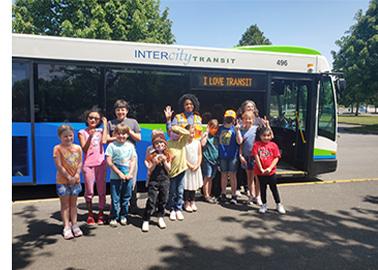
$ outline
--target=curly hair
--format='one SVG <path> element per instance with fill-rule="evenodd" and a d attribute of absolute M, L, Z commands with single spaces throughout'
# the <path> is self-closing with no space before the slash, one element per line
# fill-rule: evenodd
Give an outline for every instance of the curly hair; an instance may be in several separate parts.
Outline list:
<path fill-rule="evenodd" d="M 193 104 L 193 108 L 194 106 L 193 112 L 197 114 L 199 114 L 200 105 L 199 101 L 195 95 L 191 94 L 184 94 L 179 98 L 178 105 L 179 108 L 183 108 L 185 102 L 188 98 Z"/>

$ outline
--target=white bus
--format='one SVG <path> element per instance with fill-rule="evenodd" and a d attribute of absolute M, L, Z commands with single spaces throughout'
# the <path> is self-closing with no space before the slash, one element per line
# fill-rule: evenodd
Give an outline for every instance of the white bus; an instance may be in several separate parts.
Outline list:
<path fill-rule="evenodd" d="M 314 49 L 289 46 L 260 46 L 223 49 L 113 41 L 13 34 L 12 113 L 13 153 L 12 170 L 13 184 L 52 184 L 55 180 L 55 170 L 52 155 L 53 145 L 59 142 L 56 133 L 57 127 L 64 122 L 68 122 L 77 130 L 84 127 L 83 112 L 95 105 L 102 108 L 108 118 L 114 118 L 113 103 L 120 98 L 126 99 L 131 105 L 129 116 L 137 119 L 142 129 L 142 141 L 136 145 L 138 153 L 142 158 L 151 140 L 151 130 L 155 128 L 165 129 L 163 109 L 168 103 L 178 113 L 177 100 L 183 93 L 192 93 L 198 97 L 204 125 L 212 117 L 222 122 L 223 112 L 231 108 L 237 110 L 241 103 L 247 99 L 255 101 L 262 117 L 267 116 L 274 131 L 275 139 L 282 153 L 278 174 L 285 175 L 306 175 L 311 176 L 336 170 L 337 131 L 336 110 L 336 85 L 343 86 L 342 80 L 331 74 L 326 58 Z M 146 171 L 140 158 L 138 181 L 146 181 Z"/>

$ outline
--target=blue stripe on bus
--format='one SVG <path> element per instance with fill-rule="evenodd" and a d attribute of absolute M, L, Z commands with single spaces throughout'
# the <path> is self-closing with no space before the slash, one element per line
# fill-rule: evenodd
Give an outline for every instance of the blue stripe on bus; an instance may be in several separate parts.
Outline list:
<path fill-rule="evenodd" d="M 314 156 L 313 159 L 315 160 L 319 160 L 332 159 L 336 159 L 336 156 L 334 155 L 328 155 L 326 156 Z"/>

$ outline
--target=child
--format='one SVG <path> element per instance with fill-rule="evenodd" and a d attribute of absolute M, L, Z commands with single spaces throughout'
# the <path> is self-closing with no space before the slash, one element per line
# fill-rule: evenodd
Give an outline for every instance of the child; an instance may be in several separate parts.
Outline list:
<path fill-rule="evenodd" d="M 61 209 L 61 216 L 64 224 L 63 235 L 66 240 L 82 236 L 83 234 L 77 223 L 77 198 L 82 189 L 80 182 L 80 173 L 82 165 L 82 151 L 79 145 L 73 144 L 74 135 L 74 131 L 72 127 L 67 125 L 63 125 L 58 128 L 58 135 L 61 141 L 61 144 L 55 146 L 53 152 L 54 161 L 57 169 L 56 180 L 56 187 L 57 193 L 60 199 Z"/>
<path fill-rule="evenodd" d="M 277 182 L 275 173 L 276 171 L 276 165 L 280 157 L 279 147 L 272 141 L 272 130 L 268 127 L 262 127 L 258 129 L 258 141 L 256 141 L 253 147 L 252 153 L 255 158 L 254 173 L 258 176 L 260 183 L 260 188 L 262 203 L 263 203 L 259 210 L 260 213 L 266 213 L 267 209 L 267 205 L 266 196 L 267 185 L 269 185 L 273 195 L 275 202 L 277 206 L 277 211 L 282 214 L 286 212 L 283 206 L 280 202 L 280 198 L 277 186 Z"/>
<path fill-rule="evenodd" d="M 133 182 L 132 180 L 134 175 L 136 157 L 135 148 L 131 142 L 127 141 L 129 127 L 122 123 L 115 126 L 114 134 L 116 138 L 116 140 L 108 145 L 105 155 L 107 163 L 111 170 L 110 181 L 111 203 L 110 226 L 115 227 L 117 226 L 117 219 L 121 225 L 126 225 L 128 212 L 128 204 L 132 194 Z"/>
<path fill-rule="evenodd" d="M 152 142 L 152 147 L 146 157 L 145 164 L 147 165 L 149 178 L 148 187 L 148 198 L 145 209 L 142 227 L 142 231 L 145 232 L 149 231 L 149 223 L 152 211 L 156 208 L 158 219 L 158 226 L 162 229 L 167 228 L 163 218 L 166 204 L 168 199 L 168 195 L 170 183 L 168 171 L 169 172 L 171 168 L 171 154 L 167 147 L 167 142 L 163 132 L 153 131 Z"/>
<path fill-rule="evenodd" d="M 221 193 L 220 202 L 226 202 L 226 189 L 228 177 L 230 178 L 231 186 L 232 198 L 230 202 L 233 204 L 237 204 L 236 189 L 237 183 L 236 174 L 238 167 L 238 145 L 236 139 L 236 130 L 239 129 L 239 125 L 235 126 L 233 124 L 236 118 L 236 112 L 232 110 L 227 110 L 224 115 L 224 124 L 218 129 L 219 146 L 218 146 L 220 162 L 221 178 Z"/>
<path fill-rule="evenodd" d="M 250 204 L 254 201 L 261 206 L 260 190 L 259 183 L 254 177 L 253 171 L 254 163 L 254 158 L 252 155 L 252 150 L 254 143 L 258 126 L 255 123 L 255 114 L 251 111 L 247 111 L 242 114 L 242 129 L 237 131 L 237 141 L 240 145 L 239 153 L 239 157 L 241 164 L 242 168 L 245 169 L 247 176 L 247 180 L 250 197 Z"/>
<path fill-rule="evenodd" d="M 217 141 L 215 136 L 218 130 L 218 121 L 215 119 L 211 119 L 207 125 L 207 131 L 203 135 L 201 140 L 201 144 L 203 148 L 203 157 L 201 167 L 202 173 L 204 177 L 203 184 L 203 188 L 202 188 L 205 201 L 212 204 L 216 202 L 210 195 L 212 188 L 212 181 L 217 173 L 218 155 L 219 157 Z"/>
<path fill-rule="evenodd" d="M 94 184 L 96 181 L 96 186 L 99 198 L 99 212 L 97 221 L 99 225 L 104 225 L 104 216 L 103 212 L 106 200 L 106 182 L 105 178 L 106 170 L 106 164 L 104 152 L 104 145 L 107 139 L 107 119 L 104 117 L 101 118 L 101 115 L 98 109 L 95 108 L 86 112 L 86 129 L 81 129 L 78 134 L 81 147 L 84 153 L 83 172 L 85 187 L 85 193 L 84 195 L 88 210 L 87 224 L 90 225 L 96 224 L 93 215 L 92 200 L 94 193 Z M 100 124 L 102 119 L 103 129 L 99 128 Z"/>
<path fill-rule="evenodd" d="M 107 141 L 108 143 L 116 140 L 116 136 L 115 136 L 114 132 L 116 125 L 122 123 L 129 127 L 127 130 L 127 140 L 132 143 L 136 152 L 136 143 L 141 141 L 141 129 L 136 119 L 126 117 L 129 113 L 130 107 L 127 101 L 122 99 L 118 99 L 114 104 L 114 110 L 116 117 L 116 119 L 111 120 L 107 123 L 109 124 L 108 130 L 109 132 Z M 135 213 L 138 209 L 137 204 L 137 200 L 136 181 L 138 169 L 138 158 L 136 155 L 135 168 L 132 170 L 134 171 L 133 184 L 132 196 L 130 200 L 130 210 Z"/>
<path fill-rule="evenodd" d="M 188 141 L 188 143 L 185 147 L 187 164 L 188 168 L 185 173 L 184 180 L 184 198 L 185 204 L 184 209 L 188 212 L 194 212 L 198 210 L 195 204 L 195 191 L 202 187 L 203 183 L 202 174 L 200 168 L 202 157 L 201 144 L 199 140 L 195 140 L 195 127 L 192 125 L 188 125 L 187 128 L 189 130 L 190 134 Z"/>

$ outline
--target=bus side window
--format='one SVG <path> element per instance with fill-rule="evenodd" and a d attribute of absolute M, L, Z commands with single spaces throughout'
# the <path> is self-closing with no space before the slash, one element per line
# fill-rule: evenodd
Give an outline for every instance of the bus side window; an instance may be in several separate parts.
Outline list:
<path fill-rule="evenodd" d="M 323 136 L 332 140 L 335 141 L 336 127 L 335 108 L 335 104 L 334 93 L 331 79 L 328 77 L 323 77 L 321 81 L 319 94 L 318 121 L 318 135 Z"/>

